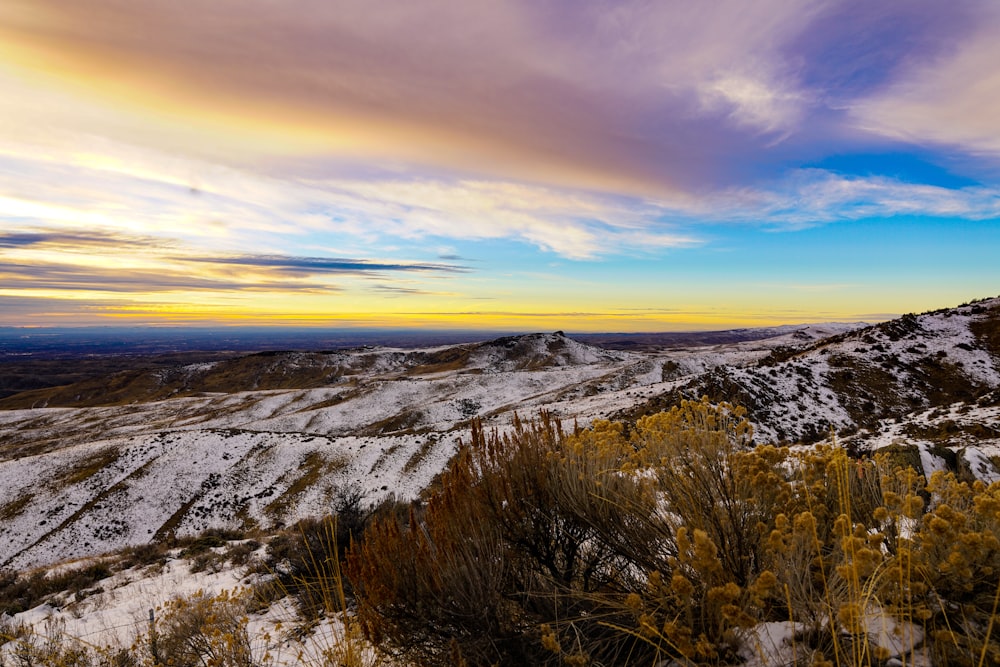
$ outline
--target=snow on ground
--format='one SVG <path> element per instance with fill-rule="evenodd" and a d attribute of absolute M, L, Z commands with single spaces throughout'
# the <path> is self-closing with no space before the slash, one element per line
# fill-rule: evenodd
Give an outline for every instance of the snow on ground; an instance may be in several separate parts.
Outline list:
<path fill-rule="evenodd" d="M 908 316 L 879 325 L 855 330 L 848 326 L 835 337 L 811 339 L 812 332 L 799 330 L 781 337 L 788 343 L 783 350 L 776 337 L 766 341 L 768 347 L 779 351 L 778 360 L 757 358 L 763 362 L 719 365 L 716 371 L 698 377 L 683 390 L 686 394 L 718 393 L 720 387 L 749 408 L 757 442 L 807 440 L 827 429 L 854 430 L 859 413 L 869 409 L 896 414 L 904 406 L 927 406 L 940 399 L 930 397 L 950 385 L 966 385 L 973 394 L 1000 386 L 1000 365 L 970 329 L 988 307 L 998 306 L 1000 299 L 987 303 L 917 316 Z M 857 382 L 857 394 L 849 385 Z"/>
<path fill-rule="evenodd" d="M 935 472 L 943 472 L 947 471 L 947 465 L 944 459 L 934 454 L 931 450 L 930 446 L 925 442 L 915 443 L 919 450 L 921 465 L 925 477 L 928 481 Z"/>
<path fill-rule="evenodd" d="M 853 421 L 836 393 L 828 387 L 826 379 L 831 369 L 826 357 L 816 355 L 797 359 L 793 359 L 778 366 L 728 369 L 729 376 L 752 393 L 766 410 L 761 410 L 754 422 L 755 441 L 760 442 L 777 442 L 787 439 L 796 439 L 809 429 L 823 431 L 845 429 L 853 425 Z"/>
<path fill-rule="evenodd" d="M 929 314 L 918 316 L 917 321 L 921 329 L 920 340 L 927 348 L 926 353 L 934 354 L 943 353 L 953 362 L 958 364 L 969 378 L 987 386 L 1000 386 L 1000 372 L 995 368 L 993 360 L 986 351 L 978 347 L 976 339 L 969 327 L 970 317 L 959 309 L 956 314 L 948 316 Z"/>
<path fill-rule="evenodd" d="M 864 432 L 852 440 L 860 438 L 867 449 L 875 450 L 901 443 L 916 445 L 923 451 L 942 445 L 958 451 L 975 450 L 987 458 L 1000 456 L 1000 406 L 983 406 L 959 402 L 946 407 L 930 408 L 913 413 L 904 420 L 882 420 L 872 432 Z M 943 462 L 934 453 L 927 453 L 936 460 L 925 463 L 931 471 L 941 469 Z M 936 443 L 918 434 L 925 431 L 929 433 L 942 433 Z M 991 438 L 989 431 L 995 434 Z"/>
<path fill-rule="evenodd" d="M 967 463 L 972 474 L 978 479 L 987 484 L 991 484 L 1000 480 L 1000 473 L 997 468 L 989 458 L 980 448 L 974 447 L 967 447 L 961 450 L 961 455 Z"/>
<path fill-rule="evenodd" d="M 44 604 L 6 619 L 13 625 L 29 627 L 38 639 L 64 637 L 80 640 L 90 647 L 107 647 L 113 650 L 127 648 L 148 640 L 150 612 L 156 620 L 165 618 L 172 600 L 200 595 L 211 598 L 224 592 L 234 595 L 250 595 L 255 576 L 247 576 L 244 568 L 229 566 L 214 572 L 192 570 L 192 560 L 173 556 L 164 564 L 133 568 L 115 574 L 101 581 L 86 595 L 60 605 Z M 255 659 L 262 665 L 265 652 L 271 657 L 268 663 L 276 666 L 308 664 L 324 664 L 323 652 L 345 641 L 345 625 L 336 618 L 323 621 L 306 632 L 294 632 L 302 624 L 291 598 L 285 598 L 270 605 L 266 610 L 250 615 L 247 629 Z M 16 641 L 0 646 L 0 663 L 7 664 L 16 648 Z M 359 638 L 352 638 L 364 650 L 371 651 Z"/>
<path fill-rule="evenodd" d="M 746 631 L 740 654 L 744 662 L 742 667 L 770 667 L 799 664 L 808 657 L 807 649 L 796 638 L 796 634 L 804 631 L 806 627 L 802 623 L 780 622 L 764 622 Z M 885 664 L 916 667 L 929 667 L 931 662 L 926 650 L 920 647 L 924 637 L 923 629 L 911 623 L 901 623 L 877 607 L 873 607 L 865 614 L 863 623 L 872 644 L 888 651 Z"/>
<path fill-rule="evenodd" d="M 801 624 L 786 622 L 764 622 L 748 630 L 743 638 L 744 642 L 740 653 L 746 667 L 771 667 L 777 665 L 796 665 L 801 651 L 796 647 L 795 634 L 803 629 Z"/>
<path fill-rule="evenodd" d="M 0 411 L 0 434 L 5 444 L 0 462 L 0 509 L 4 514 L 5 539 L 0 546 L 0 566 L 24 567 L 95 554 L 148 541 L 165 533 L 194 534 L 209 528 L 235 528 L 249 525 L 272 526 L 328 511 L 339 489 L 359 489 L 372 504 L 389 495 L 412 499 L 442 470 L 466 433 L 468 419 L 479 417 L 491 428 L 507 428 L 514 410 L 527 417 L 544 408 L 583 426 L 676 385 L 679 379 L 663 380 L 717 365 L 748 363 L 767 353 L 768 345 L 748 343 L 650 355 L 596 349 L 553 333 L 507 339 L 478 347 L 470 362 L 461 368 L 414 375 L 414 353 L 400 350 L 366 350 L 335 355 L 323 363 L 367 368 L 350 382 L 321 388 L 217 393 L 117 406 Z M 291 355 L 284 364 L 319 363 L 315 359 Z M 180 369 L 187 373 L 209 371 L 215 366 L 201 364 Z M 504 370 L 521 363 L 523 370 Z"/>
<path fill-rule="evenodd" d="M 403 499 L 415 497 L 445 465 L 456 449 L 456 436 L 438 434 L 331 438 L 306 434 L 218 430 L 184 430 L 104 440 L 38 456 L 0 462 L 0 506 L 16 507 L 5 520 L 5 540 L 0 546 L 0 565 L 21 568 L 100 553 L 150 541 L 165 530 L 181 535 L 197 534 L 209 528 L 237 528 L 252 524 L 271 526 L 330 512 L 338 490 L 353 487 L 365 494 L 368 502 L 376 502 L 392 493 Z M 308 476 L 308 483 L 297 489 L 297 481 Z M 86 467 L 96 462 L 103 464 L 92 472 Z"/>
<path fill-rule="evenodd" d="M 171 613 L 171 602 L 178 599 L 211 598 L 221 595 L 252 602 L 249 607 L 257 609 L 247 615 L 247 633 L 255 663 L 281 667 L 306 664 L 325 665 L 345 654 L 348 647 L 363 657 L 363 664 L 391 664 L 383 657 L 376 661 L 373 648 L 361 636 L 355 623 L 341 614 L 315 622 L 303 622 L 293 599 L 285 596 L 261 610 L 255 601 L 253 587 L 260 578 L 246 568 L 229 563 L 212 571 L 195 571 L 194 561 L 174 553 L 164 563 L 134 567 L 114 574 L 96 583 L 92 589 L 53 604 L 42 604 L 32 609 L 4 618 L 8 628 L 23 627 L 31 632 L 30 641 L 43 644 L 48 640 L 79 641 L 90 649 L 110 649 L 112 654 L 122 649 L 138 649 L 149 641 L 151 612 L 160 632 L 164 626 L 159 624 Z M 0 644 L 0 664 L 19 664 L 16 654 L 20 639 Z M 83 567 L 88 561 L 80 561 L 64 567 Z"/>
<path fill-rule="evenodd" d="M 117 573 L 100 583 L 101 591 L 60 607 L 45 604 L 14 616 L 12 620 L 33 626 L 37 632 L 45 633 L 46 628 L 58 628 L 69 636 L 104 645 L 128 647 L 136 636 L 148 630 L 149 609 L 155 610 L 173 598 L 190 596 L 200 591 L 210 595 L 226 590 L 237 590 L 241 585 L 241 571 L 231 568 L 216 573 L 202 572 L 191 572 L 190 560 L 171 558 L 157 574 L 150 568 L 132 569 Z"/>
<path fill-rule="evenodd" d="M 414 498 L 443 468 L 466 434 L 470 418 L 480 417 L 488 428 L 507 429 L 514 410 L 527 417 L 544 408 L 565 421 L 585 425 L 676 389 L 696 375 L 712 370 L 744 387 L 769 410 L 754 426 L 758 442 L 793 438 L 807 428 L 844 430 L 852 425 L 849 414 L 829 385 L 830 355 L 803 353 L 776 365 L 758 365 L 771 351 L 796 345 L 814 347 L 827 335 L 848 333 L 860 325 L 815 325 L 781 328 L 772 339 L 647 353 L 617 352 L 590 347 L 556 333 L 511 337 L 484 344 L 424 350 L 366 349 L 330 354 L 275 357 L 267 372 L 292 373 L 297 366 L 353 370 L 349 379 L 337 374 L 331 385 L 312 389 L 264 390 L 206 394 L 128 405 L 0 411 L 0 508 L 6 538 L 0 546 L 0 564 L 20 567 L 95 554 L 170 533 L 191 534 L 210 528 L 278 525 L 328 511 L 339 490 L 355 487 L 373 503 L 391 494 Z M 967 313 L 951 316 L 920 316 L 912 330 L 929 339 L 925 347 L 971 341 Z M 889 445 L 896 439 L 923 442 L 927 469 L 938 466 L 928 449 L 931 443 L 903 432 L 903 425 L 886 422 L 868 440 Z M 954 407 L 946 416 L 954 422 L 997 419 L 998 408 Z M 999 440 L 967 456 L 971 466 L 982 469 L 1000 450 Z M 833 352 L 855 349 L 861 344 L 850 336 L 876 335 L 869 328 L 829 344 Z M 965 350 L 964 365 L 980 369 L 982 379 L 989 379 L 981 354 Z M 187 374 L 211 372 L 215 365 L 200 364 L 179 369 Z M 917 344 L 904 338 L 893 345 L 904 353 Z"/>

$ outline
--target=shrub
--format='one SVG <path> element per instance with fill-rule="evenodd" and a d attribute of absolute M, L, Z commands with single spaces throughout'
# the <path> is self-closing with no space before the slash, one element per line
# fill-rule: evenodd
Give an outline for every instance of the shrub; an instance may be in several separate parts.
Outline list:
<path fill-rule="evenodd" d="M 250 667 L 256 664 L 247 630 L 247 600 L 245 594 L 224 592 L 214 597 L 200 592 L 190 597 L 173 599 L 159 610 L 159 617 L 150 629 L 145 646 L 154 664 L 178 667 Z"/>
<path fill-rule="evenodd" d="M 928 487 L 937 502 L 922 518 L 913 540 L 912 566 L 920 584 L 917 591 L 922 594 L 913 606 L 917 615 L 925 621 L 933 640 L 933 653 L 941 664 L 969 665 L 984 664 L 981 659 L 989 655 L 993 665 L 1000 662 L 1000 643 L 994 635 L 1000 594 L 1000 484 L 986 485 L 979 481 L 973 483 L 959 482 L 953 474 L 937 472 L 933 475 Z"/>
<path fill-rule="evenodd" d="M 126 650 L 95 646 L 66 634 L 64 623 L 50 619 L 45 622 L 44 633 L 39 633 L 23 625 L 15 623 L 5 617 L 0 619 L 0 665 L 12 665 L 17 667 L 131 667 L 137 664 L 133 655 Z"/>
<path fill-rule="evenodd" d="M 95 562 L 76 568 L 70 568 L 54 576 L 42 571 L 20 574 L 10 570 L 0 570 L 0 615 L 7 614 L 13 615 L 30 609 L 44 602 L 59 604 L 63 593 L 70 595 L 80 594 L 112 574 L 109 564 L 102 562 Z"/>
<path fill-rule="evenodd" d="M 331 585 L 342 588 L 345 598 L 351 594 L 350 585 L 340 574 L 341 559 L 352 542 L 361 537 L 373 511 L 363 506 L 364 494 L 358 486 L 346 486 L 336 492 L 332 515 L 318 519 L 303 519 L 268 542 L 266 557 L 256 571 L 271 577 L 272 591 L 265 597 L 297 596 L 302 612 L 309 618 L 316 618 L 325 612 L 344 610 L 344 603 L 329 595 Z"/>
<path fill-rule="evenodd" d="M 733 664 L 746 660 L 748 631 L 764 622 L 795 623 L 798 656 L 807 662 L 858 665 L 882 664 L 890 655 L 911 652 L 921 636 L 940 664 L 978 664 L 981 656 L 1000 654 L 1000 643 L 991 639 L 1000 583 L 1000 486 L 967 485 L 940 475 L 925 490 L 923 477 L 885 457 L 856 460 L 834 445 L 797 452 L 771 447 L 749 449 L 750 429 L 739 409 L 700 401 L 640 420 L 629 437 L 621 424 L 598 422 L 590 429 L 567 433 L 547 414 L 525 424 L 516 420 L 509 434 L 485 433 L 479 424 L 423 507 L 414 507 L 404 519 L 390 513 L 376 520 L 348 556 L 348 569 L 357 594 L 359 619 L 369 638 L 420 664 L 650 664 L 666 659 L 685 664 Z M 872 632 L 889 613 L 902 628 L 891 643 Z"/>
<path fill-rule="evenodd" d="M 626 604 L 630 593 L 644 589 L 659 566 L 667 570 L 678 556 L 675 527 L 664 511 L 662 489 L 672 486 L 647 468 L 650 461 L 672 456 L 656 429 L 675 433 L 665 418 L 641 421 L 630 441 L 621 425 L 602 421 L 585 431 L 566 434 L 558 422 L 545 414 L 530 423 L 515 422 L 509 435 L 487 434 L 475 423 L 471 439 L 430 496 L 424 513 L 413 511 L 405 522 L 392 517 L 374 522 L 361 546 L 352 550 L 347 564 L 359 597 L 358 615 L 372 640 L 394 645 L 401 654 L 426 664 L 441 663 L 454 653 L 453 640 L 468 664 L 535 664 L 566 661 L 616 663 L 645 660 L 670 651 L 623 629 L 634 624 L 634 607 Z M 696 403 L 668 413 L 680 436 L 672 443 L 678 452 L 695 445 L 699 437 L 735 453 L 742 445 L 747 425 L 729 408 Z M 678 488 L 675 499 L 679 508 L 688 487 Z M 693 508 L 713 487 L 688 500 Z M 715 605 L 717 594 L 709 585 L 703 590 Z"/>

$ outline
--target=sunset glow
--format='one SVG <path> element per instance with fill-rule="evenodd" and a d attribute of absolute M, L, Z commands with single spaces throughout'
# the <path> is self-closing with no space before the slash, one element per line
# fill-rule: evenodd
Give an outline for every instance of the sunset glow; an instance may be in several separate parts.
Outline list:
<path fill-rule="evenodd" d="M 0 8 L 0 326 L 235 324 L 593 331 L 669 331 L 828 321 L 878 320 L 1000 293 L 1000 10 L 994 3 L 721 2 L 360 2 L 237 0 L 7 0 Z"/>

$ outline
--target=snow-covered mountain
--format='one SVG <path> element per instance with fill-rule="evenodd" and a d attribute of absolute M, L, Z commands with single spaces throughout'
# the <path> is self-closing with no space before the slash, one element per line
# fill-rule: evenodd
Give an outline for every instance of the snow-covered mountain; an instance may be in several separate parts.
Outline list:
<path fill-rule="evenodd" d="M 544 409 L 581 426 L 600 418 L 635 419 L 687 397 L 707 396 L 747 406 L 759 442 L 812 441 L 834 431 L 854 447 L 885 446 L 904 441 L 919 444 L 928 468 L 950 465 L 987 479 L 996 474 L 990 457 L 1000 450 L 1000 298 L 874 325 L 818 325 L 776 328 L 763 339 L 642 351 L 614 351 L 583 343 L 559 333 L 512 336 L 486 342 L 423 349 L 369 348 L 324 353 L 271 352 L 165 369 L 126 371 L 103 379 L 18 394 L 0 401 L 0 565 L 21 568 L 107 551 L 169 535 L 196 534 L 208 528 L 273 527 L 327 511 L 343 488 L 358 489 L 373 503 L 391 494 L 410 499 L 430 484 L 456 450 L 473 417 L 498 430 L 508 427 L 513 411 L 525 416 Z"/>
<path fill-rule="evenodd" d="M 707 396 L 714 401 L 727 401 L 746 407 L 755 426 L 757 442 L 787 442 L 814 441 L 833 430 L 842 435 L 878 431 L 886 420 L 897 421 L 926 408 L 945 407 L 959 402 L 971 407 L 996 405 L 1000 380 L 1000 299 L 991 299 L 954 308 L 901 318 L 840 334 L 779 348 L 755 363 L 742 366 L 720 365 L 633 409 L 632 414 L 653 411 L 680 399 Z"/>

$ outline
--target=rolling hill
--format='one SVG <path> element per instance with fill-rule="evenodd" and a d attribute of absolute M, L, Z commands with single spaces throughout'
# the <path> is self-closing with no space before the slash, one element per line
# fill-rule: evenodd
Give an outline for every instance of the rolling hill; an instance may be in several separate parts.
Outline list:
<path fill-rule="evenodd" d="M 543 409 L 572 424 L 612 418 L 629 422 L 688 398 L 706 396 L 747 406 L 758 443 L 814 442 L 833 433 L 858 452 L 887 447 L 901 448 L 924 471 L 948 467 L 985 480 L 1000 478 L 993 460 L 1000 450 L 1000 298 L 873 325 L 819 325 L 779 328 L 758 339 L 627 351 L 601 348 L 555 332 L 420 349 L 362 348 L 324 352 L 271 351 L 199 363 L 121 371 L 104 377 L 16 394 L 0 401 L 0 567 L 25 568 L 100 553 L 173 535 L 193 535 L 210 528 L 272 528 L 327 511 L 345 489 L 358 490 L 371 504 L 391 495 L 412 499 L 428 486 L 458 448 L 474 417 L 490 428 L 507 429 L 514 411 L 526 416 Z"/>

